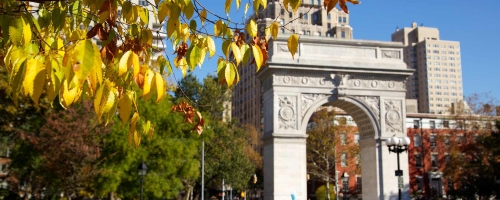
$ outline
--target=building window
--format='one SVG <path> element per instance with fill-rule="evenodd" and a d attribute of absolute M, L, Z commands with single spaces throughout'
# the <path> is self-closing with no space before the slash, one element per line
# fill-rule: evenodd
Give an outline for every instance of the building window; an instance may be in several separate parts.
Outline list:
<path fill-rule="evenodd" d="M 331 14 L 327 14 L 327 19 L 330 20 L 331 18 Z"/>
<path fill-rule="evenodd" d="M 414 135 L 414 139 L 413 137 L 414 141 L 414 147 L 420 147 L 421 144 L 420 135 Z"/>
<path fill-rule="evenodd" d="M 342 167 L 346 167 L 348 166 L 347 157 L 347 153 L 342 153 L 341 156 L 341 165 Z"/>
<path fill-rule="evenodd" d="M 430 146 L 432 147 L 436 147 L 436 135 L 430 135 Z"/>
<path fill-rule="evenodd" d="M 341 133 L 340 135 L 341 145 L 346 145 L 346 133 Z"/>
<path fill-rule="evenodd" d="M 331 23 L 327 23 L 327 28 L 330 29 L 331 29 Z"/>
<path fill-rule="evenodd" d="M 343 17 L 343 23 L 346 23 L 346 17 Z"/>
<path fill-rule="evenodd" d="M 359 133 L 356 133 L 354 136 L 354 142 L 355 144 L 359 144 L 359 141 L 360 137 Z"/>
<path fill-rule="evenodd" d="M 436 121 L 432 120 L 430 122 L 430 128 L 433 129 L 435 128 L 435 122 Z M 439 100 L 440 100 L 440 99 L 439 98 Z"/>
<path fill-rule="evenodd" d="M 280 19 L 280 25 L 283 25 L 284 23 L 284 19 Z"/>
<path fill-rule="evenodd" d="M 341 23 L 342 21 L 342 17 L 338 17 L 338 22 Z"/>
<path fill-rule="evenodd" d="M 306 13 L 303 15 L 304 19 L 308 19 L 308 14 Z"/>
<path fill-rule="evenodd" d="M 414 128 L 419 128 L 420 122 L 419 120 L 414 120 Z"/>
<path fill-rule="evenodd" d="M 291 12 L 289 12 L 289 18 L 293 18 L 293 13 Z"/>
<path fill-rule="evenodd" d="M 438 166 L 438 154 L 431 154 L 431 161 L 432 167 L 437 168 Z"/>
<path fill-rule="evenodd" d="M 281 15 L 284 15 L 285 14 L 285 10 L 283 9 L 281 9 Z"/>
<path fill-rule="evenodd" d="M 418 167 L 422 167 L 422 158 L 420 154 L 415 154 L 415 166 Z"/>
<path fill-rule="evenodd" d="M 356 178 L 356 188 L 358 193 L 362 193 L 362 177 L 358 176 Z"/>
<path fill-rule="evenodd" d="M 451 156 L 448 154 L 446 154 L 445 157 L 445 163 L 448 165 L 451 161 Z"/>
<path fill-rule="evenodd" d="M 281 28 L 281 33 L 285 33 L 285 29 L 283 28 Z"/>
<path fill-rule="evenodd" d="M 317 14 L 313 14 L 313 20 L 316 21 L 318 20 L 318 15 Z"/>
<path fill-rule="evenodd" d="M 417 190 L 420 191 L 423 189 L 423 178 L 419 176 L 417 176 L 416 179 Z"/>
<path fill-rule="evenodd" d="M 460 144 L 463 142 L 463 135 L 460 135 L 456 137 L 456 141 L 459 145 Z"/>
<path fill-rule="evenodd" d="M 342 181 L 342 187 L 344 192 L 348 192 L 349 191 L 348 184 L 349 181 L 348 180 L 346 181 Z"/>
<path fill-rule="evenodd" d="M 341 31 L 341 37 L 344 38 L 345 38 L 345 31 Z"/>

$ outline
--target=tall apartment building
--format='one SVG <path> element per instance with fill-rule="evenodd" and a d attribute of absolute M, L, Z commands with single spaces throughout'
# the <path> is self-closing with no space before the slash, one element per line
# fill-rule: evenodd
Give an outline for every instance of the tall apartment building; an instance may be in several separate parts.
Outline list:
<path fill-rule="evenodd" d="M 340 10 L 334 9 L 328 14 L 323 7 L 323 0 L 303 0 L 302 6 L 294 13 L 286 11 L 277 1 L 270 1 L 265 9 L 261 9 L 258 13 L 251 16 L 259 25 L 260 36 L 264 35 L 264 27 L 276 21 L 283 25 L 287 28 L 281 28 L 280 34 L 292 34 L 307 35 L 319 37 L 329 37 L 351 39 L 353 38 L 352 29 L 349 24 L 349 15 Z M 262 105 L 260 80 L 255 76 L 256 70 L 255 64 L 249 64 L 246 66 L 239 68 L 240 81 L 235 87 L 233 91 L 232 106 L 232 116 L 239 119 L 240 124 L 251 124 L 262 133 L 263 128 L 262 119 L 263 110 L 261 109 Z M 287 10 L 291 11 L 291 8 Z"/>
<path fill-rule="evenodd" d="M 463 101 L 463 90 L 461 66 L 460 51 L 460 43 L 456 41 L 450 41 L 440 40 L 439 30 L 437 28 L 418 26 L 415 21 L 410 28 L 397 29 L 392 35 L 392 41 L 401 42 L 406 46 L 404 49 L 404 60 L 410 68 L 416 69 L 415 73 L 407 79 L 407 99 L 418 99 L 418 112 L 425 113 L 430 113 L 443 114 L 449 111 L 452 103 Z"/>

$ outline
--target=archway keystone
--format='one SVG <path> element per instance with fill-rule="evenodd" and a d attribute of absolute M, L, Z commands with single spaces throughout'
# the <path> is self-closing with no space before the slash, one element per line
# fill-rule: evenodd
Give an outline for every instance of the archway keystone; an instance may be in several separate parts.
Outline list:
<path fill-rule="evenodd" d="M 301 200 L 307 200 L 306 129 L 310 117 L 317 108 L 324 105 L 331 105 L 342 109 L 352 116 L 358 126 L 360 137 L 363 199 L 390 199 L 397 196 L 398 186 L 394 172 L 396 168 L 396 154 L 389 154 L 384 140 L 394 135 L 404 136 L 406 78 L 414 72 L 407 68 L 401 57 L 403 45 L 397 43 L 354 40 L 344 40 L 316 37 L 301 37 L 298 51 L 294 60 L 290 59 L 290 54 L 286 50 L 286 37 L 280 37 L 270 43 L 268 66 L 259 72 L 258 76 L 262 82 L 264 121 L 264 200 L 289 200 L 292 192 Z M 404 199 L 409 199 L 408 157 L 404 156 L 401 160 L 405 185 L 403 192 Z"/>

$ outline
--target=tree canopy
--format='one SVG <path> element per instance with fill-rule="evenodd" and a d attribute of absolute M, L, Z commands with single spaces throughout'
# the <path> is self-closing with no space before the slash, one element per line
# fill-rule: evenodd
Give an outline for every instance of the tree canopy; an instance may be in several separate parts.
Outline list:
<path fill-rule="evenodd" d="M 42 95 L 46 95 L 49 102 L 53 102 L 57 97 L 61 106 L 66 108 L 85 99 L 93 100 L 95 113 L 100 121 L 109 123 L 117 110 L 123 124 L 129 124 L 130 130 L 129 137 L 135 138 L 134 146 L 138 146 L 139 137 L 145 133 L 154 131 L 153 126 L 139 111 L 137 104 L 139 98 L 146 100 L 153 99 L 158 103 L 165 95 L 165 77 L 170 75 L 173 65 L 185 74 L 202 65 L 206 57 L 213 57 L 216 53 L 214 39 L 220 38 L 223 42 L 221 46 L 222 54 L 217 54 L 218 60 L 217 70 L 220 83 L 224 83 L 231 87 L 239 81 L 237 68 L 249 62 L 254 63 L 259 70 L 267 61 L 267 41 L 271 36 L 276 39 L 280 25 L 277 20 L 263 31 L 258 30 L 257 23 L 253 18 L 239 27 L 246 27 L 242 31 L 235 27 L 240 24 L 207 9 L 198 0 L 152 0 L 140 5 L 123 0 L 78 0 L 60 1 L 36 0 L 28 1 L 6 0 L 0 3 L 1 10 L 0 15 L 0 64 L 7 70 L 10 87 L 9 94 L 14 100 L 21 94 L 31 98 L 35 106 L 39 106 L 39 100 Z M 202 131 L 202 118 L 191 105 L 184 103 L 174 109 L 185 114 L 185 120 L 196 125 L 194 130 Z M 346 2 L 358 4 L 358 0 L 324 0 L 324 6 L 328 12 L 338 4 L 347 14 Z M 256 12 L 267 7 L 267 0 L 252 0 L 244 5 L 245 15 L 250 7 Z M 284 0 L 280 5 L 289 12 L 296 12 L 303 0 Z M 288 47 L 293 57 L 298 48 L 298 35 L 292 34 L 288 41 Z M 227 16 L 231 15 L 231 7 L 234 3 L 239 10 L 241 5 L 241 0 L 226 0 L 223 6 Z M 163 46 L 163 37 L 173 45 L 175 57 L 170 57 L 159 46 Z M 206 29 L 207 23 L 214 24 L 213 32 Z M 251 36 L 251 40 L 245 42 L 245 35 Z M 259 31 L 267 35 L 258 35 Z"/>

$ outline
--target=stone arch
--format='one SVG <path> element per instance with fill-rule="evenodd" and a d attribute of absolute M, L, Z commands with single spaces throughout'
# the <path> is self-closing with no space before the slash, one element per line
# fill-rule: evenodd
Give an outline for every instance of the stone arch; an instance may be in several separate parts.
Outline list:
<path fill-rule="evenodd" d="M 337 97 L 337 95 L 331 95 L 333 96 L 326 97 L 319 99 L 311 104 L 304 113 L 301 122 L 301 131 L 305 132 L 310 118 L 317 108 L 323 105 L 329 105 L 340 108 L 348 113 L 354 119 L 358 126 L 358 129 L 362 137 L 380 138 L 380 121 L 379 112 L 380 114 L 379 106 L 371 107 L 367 105 L 368 104 L 361 99 L 366 99 L 366 97 L 358 98 L 351 96 L 341 97 Z M 372 97 L 375 98 L 379 97 Z"/>

